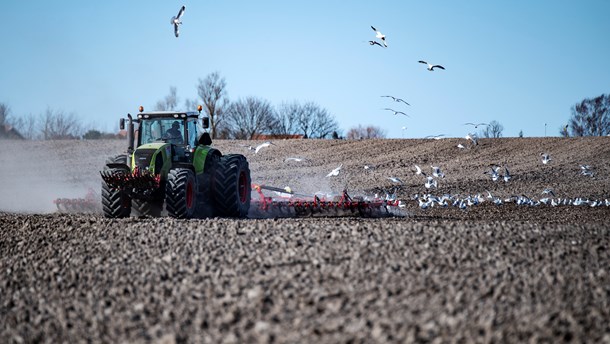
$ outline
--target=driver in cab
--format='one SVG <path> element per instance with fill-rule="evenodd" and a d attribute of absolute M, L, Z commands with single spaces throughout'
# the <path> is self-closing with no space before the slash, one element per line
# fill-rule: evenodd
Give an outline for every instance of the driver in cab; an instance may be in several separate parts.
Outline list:
<path fill-rule="evenodd" d="M 164 139 L 168 140 L 168 142 L 175 144 L 183 144 L 184 142 L 182 134 L 180 130 L 180 124 L 178 121 L 174 121 L 171 128 L 167 130 L 164 136 Z"/>

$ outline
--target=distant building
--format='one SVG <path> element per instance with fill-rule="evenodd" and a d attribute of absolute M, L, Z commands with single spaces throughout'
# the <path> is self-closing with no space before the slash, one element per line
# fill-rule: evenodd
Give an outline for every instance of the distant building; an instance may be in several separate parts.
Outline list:
<path fill-rule="evenodd" d="M 293 139 L 303 139 L 305 135 L 297 134 L 279 134 L 275 135 L 269 134 L 257 134 L 253 135 L 252 140 L 272 140 Z"/>
<path fill-rule="evenodd" d="M 0 139 L 14 139 L 23 140 L 25 139 L 16 129 L 11 126 L 7 124 L 0 126 Z"/>

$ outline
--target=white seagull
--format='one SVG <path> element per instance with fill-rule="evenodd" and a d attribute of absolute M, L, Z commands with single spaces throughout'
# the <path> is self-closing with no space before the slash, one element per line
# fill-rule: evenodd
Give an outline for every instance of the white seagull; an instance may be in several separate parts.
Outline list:
<path fill-rule="evenodd" d="M 342 163 L 340 166 L 334 169 L 329 173 L 326 176 L 326 177 L 337 176 L 339 173 L 342 167 Z"/>
<path fill-rule="evenodd" d="M 542 161 L 542 163 L 546 165 L 547 164 L 552 160 L 549 154 L 547 153 L 540 153 Z"/>
<path fill-rule="evenodd" d="M 505 164 L 505 173 L 503 177 L 504 181 L 507 182 L 513 177 L 511 176 L 507 166 Z"/>
<path fill-rule="evenodd" d="M 457 148 L 462 149 L 463 149 L 466 147 L 460 143 L 460 144 L 457 145 Z"/>
<path fill-rule="evenodd" d="M 580 165 L 581 170 L 581 174 L 585 176 L 588 176 L 593 177 L 594 175 L 593 171 L 592 171 L 590 166 L 588 165 Z"/>
<path fill-rule="evenodd" d="M 433 65 L 424 61 L 420 60 L 419 63 L 425 64 L 429 67 L 426 68 L 430 71 L 434 71 L 434 68 L 439 68 L 445 70 L 445 68 L 443 66 L 439 65 Z"/>
<path fill-rule="evenodd" d="M 430 135 L 423 138 L 426 139 L 433 139 L 438 140 L 442 139 L 445 135 L 444 134 L 440 134 L 438 135 Z"/>
<path fill-rule="evenodd" d="M 468 133 L 465 137 L 465 139 L 470 141 L 473 142 L 474 145 L 478 145 L 478 137 L 474 134 Z"/>
<path fill-rule="evenodd" d="M 418 165 L 414 165 L 415 169 L 415 174 L 418 175 L 422 175 L 426 176 L 426 175 L 421 169 Z"/>
<path fill-rule="evenodd" d="M 440 167 L 436 166 L 431 166 L 431 167 L 433 171 L 433 176 L 439 178 L 444 178 L 445 176 L 443 172 L 442 174 Z"/>
<path fill-rule="evenodd" d="M 386 178 L 390 180 L 394 183 L 399 184 L 403 184 L 402 180 L 396 177 L 388 177 Z"/>
<path fill-rule="evenodd" d="M 176 37 L 179 37 L 179 25 L 182 24 L 181 20 L 180 20 L 185 10 L 185 6 L 182 6 L 180 10 L 179 11 L 177 16 L 171 18 L 171 23 L 174 27 L 174 32 Z"/>
<path fill-rule="evenodd" d="M 424 184 L 426 188 L 437 187 L 437 182 L 433 177 L 429 176 L 427 176 L 427 180 L 425 184 Z"/>
<path fill-rule="evenodd" d="M 372 25 L 371 27 L 376 33 L 376 38 L 380 39 L 382 42 L 384 47 L 388 47 L 387 43 L 386 42 L 386 36 L 384 35 L 374 27 Z"/>
<path fill-rule="evenodd" d="M 384 110 L 392 111 L 394 114 L 395 115 L 400 114 L 404 115 L 408 117 L 410 117 L 409 115 L 401 111 L 397 111 L 389 108 L 385 108 Z"/>
<path fill-rule="evenodd" d="M 276 145 L 271 142 L 271 141 L 267 141 L 259 145 L 255 148 L 254 149 L 256 155 L 261 149 L 271 146 L 269 145 Z"/>
<path fill-rule="evenodd" d="M 299 162 L 307 161 L 309 160 L 305 158 L 295 157 L 289 157 L 284 160 L 284 162 L 292 161 Z"/>
<path fill-rule="evenodd" d="M 489 124 L 485 123 L 473 123 L 467 122 L 469 123 L 464 123 L 464 125 L 471 125 L 475 127 L 473 128 L 479 128 L 477 127 L 483 125 L 487 126 Z"/>
<path fill-rule="evenodd" d="M 405 104 L 410 106 L 410 104 L 403 100 L 404 99 L 399 98 L 389 95 L 385 95 L 380 97 L 387 97 L 392 98 L 393 101 L 397 102 L 401 102 L 405 103 Z"/>

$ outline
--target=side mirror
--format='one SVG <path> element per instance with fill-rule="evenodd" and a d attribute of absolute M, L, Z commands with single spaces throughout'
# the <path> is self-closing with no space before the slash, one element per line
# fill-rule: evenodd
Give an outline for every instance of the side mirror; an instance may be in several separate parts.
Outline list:
<path fill-rule="evenodd" d="M 125 119 L 123 118 L 121 118 L 119 124 L 120 130 L 124 130 L 125 128 Z"/>
<path fill-rule="evenodd" d="M 202 119 L 202 125 L 204 129 L 208 129 L 209 127 L 209 117 L 205 117 L 203 118 Z"/>

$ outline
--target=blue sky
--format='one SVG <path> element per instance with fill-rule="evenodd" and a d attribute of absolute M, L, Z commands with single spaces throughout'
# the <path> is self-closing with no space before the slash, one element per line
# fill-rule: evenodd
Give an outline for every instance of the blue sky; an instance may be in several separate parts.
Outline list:
<path fill-rule="evenodd" d="M 547 122 L 547 135 L 554 137 L 569 118 L 571 106 L 582 99 L 610 92 L 610 1 L 601 0 L 569 1 L 436 1 L 432 3 L 409 1 L 183 1 L 52 1 L 9 1 L 0 2 L 0 12 L 4 14 L 0 24 L 0 101 L 9 105 L 13 116 L 43 113 L 48 107 L 79 115 L 84 125 L 110 131 L 116 128 L 119 117 L 136 112 L 140 104 L 149 110 L 175 86 L 182 105 L 186 98 L 195 100 L 197 80 L 216 70 L 226 78 L 230 100 L 256 95 L 277 105 L 284 101 L 313 101 L 332 112 L 344 132 L 355 125 L 375 125 L 387 130 L 388 137 L 407 138 L 441 134 L 451 137 L 462 137 L 471 129 L 462 123 L 496 120 L 504 126 L 504 136 L 517 136 L 521 129 L 525 136 L 543 136 Z M 182 5 L 186 6 L 180 38 L 174 37 L 170 19 Z M 388 48 L 384 49 L 365 43 L 374 38 L 371 24 L 387 35 Z M 420 59 L 445 66 L 446 70 L 428 72 Z M 391 95 L 405 99 L 411 106 L 392 102 L 380 95 Z M 385 106 L 407 112 L 411 118 L 392 115 Z"/>

